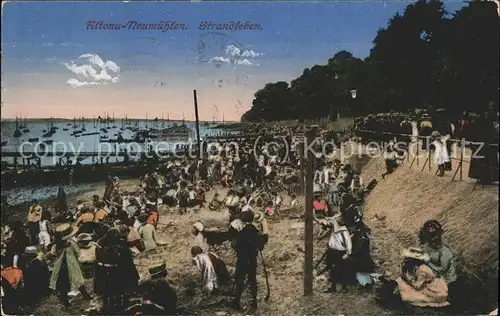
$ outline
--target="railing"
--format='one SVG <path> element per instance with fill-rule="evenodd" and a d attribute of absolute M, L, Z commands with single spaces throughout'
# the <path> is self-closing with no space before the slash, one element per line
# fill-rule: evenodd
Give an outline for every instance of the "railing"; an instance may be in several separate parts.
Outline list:
<path fill-rule="evenodd" d="M 459 158 L 455 157 L 452 153 L 449 153 L 450 159 L 459 161 L 459 163 L 452 178 L 454 182 L 458 172 L 460 181 L 463 181 L 463 163 L 471 163 L 473 159 L 480 159 L 471 157 L 469 160 L 464 159 L 464 153 L 467 146 L 479 146 L 496 148 L 497 152 L 495 167 L 488 163 L 477 163 L 476 166 L 480 169 L 486 167 L 488 172 L 491 176 L 492 172 L 500 170 L 498 166 L 498 150 L 499 144 L 488 144 L 481 142 L 468 141 L 464 139 L 456 139 L 450 138 L 445 141 L 453 143 L 451 144 L 456 146 L 460 145 L 460 154 Z M 417 167 L 419 166 L 420 150 L 421 152 L 420 140 L 427 140 L 429 145 L 430 143 L 431 136 L 422 136 L 410 134 L 404 134 L 387 132 L 383 132 L 367 130 L 355 130 L 357 136 L 360 132 L 364 134 L 360 138 L 372 141 L 381 141 L 371 138 L 367 138 L 365 134 L 371 134 L 392 136 L 393 138 L 398 137 L 407 137 L 412 141 L 408 142 L 416 145 L 416 154 L 411 162 L 410 167 L 412 167 L 416 160 Z M 427 150 L 426 160 L 421 171 L 423 171 L 428 163 L 428 170 L 432 170 L 431 156 L 433 152 Z M 473 191 L 478 184 L 481 184 L 478 178 L 473 188 Z M 409 163 L 410 155 L 406 154 L 407 160 Z M 481 185 L 484 189 L 484 184 Z M 481 148 L 477 149 L 481 151 Z M 438 171 L 436 173 L 437 176 Z"/>

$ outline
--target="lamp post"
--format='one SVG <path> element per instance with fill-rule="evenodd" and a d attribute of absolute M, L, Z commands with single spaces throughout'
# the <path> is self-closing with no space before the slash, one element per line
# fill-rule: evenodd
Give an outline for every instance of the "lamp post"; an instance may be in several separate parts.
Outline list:
<path fill-rule="evenodd" d="M 354 100 L 356 99 L 357 95 L 357 90 L 355 89 L 351 89 L 353 90 L 350 90 L 352 101 L 353 99 L 353 106 L 351 108 L 351 115 L 352 113 L 354 124 L 354 128 L 356 124 L 356 121 L 354 113 Z"/>

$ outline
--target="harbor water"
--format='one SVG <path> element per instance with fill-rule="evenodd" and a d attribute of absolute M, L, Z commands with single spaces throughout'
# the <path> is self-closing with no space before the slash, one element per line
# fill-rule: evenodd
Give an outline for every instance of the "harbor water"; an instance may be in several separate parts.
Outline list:
<path fill-rule="evenodd" d="M 102 152 L 102 156 L 110 156 L 108 163 L 121 162 L 124 158 L 112 154 L 106 155 L 106 153 L 115 153 L 119 152 L 140 153 L 149 149 L 158 152 L 174 152 L 184 146 L 194 145 L 196 141 L 195 123 L 186 121 L 185 125 L 190 131 L 192 138 L 182 137 L 166 137 L 149 139 L 144 143 L 139 142 L 119 143 L 115 142 L 120 134 L 126 140 L 133 139 L 137 130 L 147 131 L 152 130 L 159 130 L 182 125 L 181 121 L 159 121 L 135 120 L 126 124 L 118 122 L 113 123 L 81 122 L 76 122 L 72 120 L 64 121 L 46 120 L 22 122 L 6 121 L 1 121 L 1 129 L 2 153 L 11 152 L 16 152 L 28 154 L 38 151 L 42 166 L 54 166 L 58 161 L 59 157 L 52 157 L 44 153 L 81 152 Z M 200 123 L 200 136 L 202 140 L 207 137 L 217 136 L 224 132 L 219 129 L 215 129 L 213 123 Z M 14 164 L 14 157 L 2 157 L 2 163 Z M 95 162 L 89 157 L 80 161 L 81 164 L 91 164 Z M 52 129 L 54 132 L 51 136 L 43 135 Z M 130 156 L 132 161 L 138 158 L 138 154 Z M 22 134 L 14 137 L 17 128 Z M 18 157 L 18 164 L 22 164 L 22 157 Z M 101 139 L 104 137 L 108 138 L 111 142 Z M 74 131 L 81 131 L 75 135 Z M 72 163 L 77 162 L 73 159 Z"/>

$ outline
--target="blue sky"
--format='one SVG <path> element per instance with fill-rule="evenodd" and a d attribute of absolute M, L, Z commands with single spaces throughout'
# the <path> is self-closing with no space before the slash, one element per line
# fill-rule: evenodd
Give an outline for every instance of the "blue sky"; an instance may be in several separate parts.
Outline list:
<path fill-rule="evenodd" d="M 339 50 L 348 50 L 361 59 L 367 56 L 378 29 L 386 26 L 392 16 L 406 7 L 407 2 L 204 2 L 147 3 L 95 2 L 28 2 L 4 4 L 2 11 L 3 84 L 4 118 L 19 115 L 30 117 L 51 116 L 68 117 L 113 112 L 117 115 L 144 116 L 147 111 L 149 118 L 168 113 L 172 117 L 192 119 L 192 89 L 198 89 L 201 119 L 220 119 L 223 112 L 226 119 L 237 119 L 250 108 L 254 93 L 268 82 L 283 80 L 288 81 L 300 75 L 304 68 L 317 64 L 323 64 Z M 90 30 L 86 28 L 87 21 L 102 21 L 106 23 L 125 24 L 129 21 L 153 24 L 164 20 L 186 25 L 187 30 L 133 30 L 125 28 L 118 30 Z M 199 30 L 198 25 L 204 21 L 218 23 L 237 21 L 260 24 L 261 30 L 212 30 L 222 35 Z M 453 12 L 463 6 L 463 2 L 446 2 L 446 9 Z M 94 73 L 85 73 L 84 65 L 96 69 Z M 214 65 L 219 60 L 220 69 Z"/>

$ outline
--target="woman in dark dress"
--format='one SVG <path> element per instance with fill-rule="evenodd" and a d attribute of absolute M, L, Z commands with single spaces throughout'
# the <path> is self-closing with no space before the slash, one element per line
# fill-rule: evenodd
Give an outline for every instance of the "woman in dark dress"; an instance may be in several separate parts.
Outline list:
<path fill-rule="evenodd" d="M 370 241 L 369 237 L 370 229 L 361 221 L 356 224 L 354 233 L 352 238 L 353 246 L 351 257 L 353 261 L 353 267 L 356 272 L 356 278 L 358 282 L 361 289 L 366 288 L 368 289 L 372 287 L 373 282 L 371 278 L 370 274 L 374 272 L 374 262 L 371 256 L 370 251 Z"/>
<path fill-rule="evenodd" d="M 133 291 L 134 291 L 138 283 L 139 275 L 133 261 L 132 254 L 126 243 L 122 237 L 118 229 L 112 228 L 107 232 L 105 236 L 98 241 L 98 246 L 96 250 L 96 259 L 97 263 L 94 280 L 94 290 L 96 294 L 102 296 L 103 300 L 103 312 L 118 312 L 122 310 L 125 303 L 126 296 Z"/>

